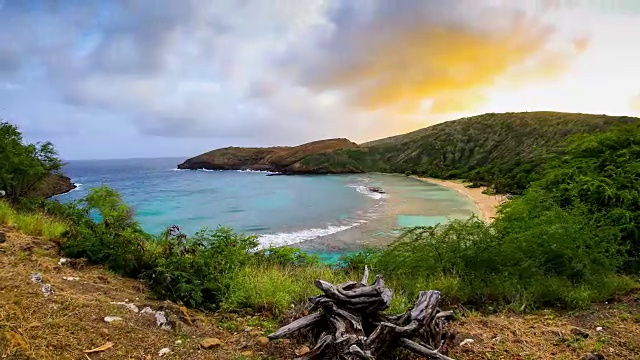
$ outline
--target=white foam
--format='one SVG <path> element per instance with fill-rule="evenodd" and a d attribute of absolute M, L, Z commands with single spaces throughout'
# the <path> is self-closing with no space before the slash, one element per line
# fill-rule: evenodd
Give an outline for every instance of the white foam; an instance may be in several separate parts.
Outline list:
<path fill-rule="evenodd" d="M 242 170 L 235 170 L 233 171 L 240 172 L 258 173 L 271 174 L 277 174 L 276 172 L 266 171 L 256 170 L 244 169 Z"/>
<path fill-rule="evenodd" d="M 273 174 L 280 174 L 276 172 L 267 171 L 255 170 L 245 169 L 247 170 L 215 170 L 207 169 L 201 168 L 203 169 L 195 169 L 195 171 L 208 172 L 223 172 L 227 171 L 242 172 L 254 173 Z M 183 169 L 173 168 L 172 171 L 178 171 L 176 172 L 183 171 L 193 171 L 190 169 Z"/>
<path fill-rule="evenodd" d="M 349 225 L 338 226 L 332 225 L 322 229 L 318 228 L 307 229 L 288 233 L 265 234 L 258 237 L 258 241 L 261 242 L 257 249 L 262 249 L 272 247 L 279 247 L 298 243 L 337 233 L 337 232 L 344 231 L 362 224 L 364 222 L 359 222 Z"/>
<path fill-rule="evenodd" d="M 83 185 L 84 184 L 78 183 L 74 183 L 72 184 L 76 187 L 70 190 L 66 193 L 65 194 L 67 194 L 75 191 L 80 190 Z M 62 195 L 63 195 L 63 194 L 59 194 Z"/>
<path fill-rule="evenodd" d="M 355 188 L 358 192 L 373 199 L 379 200 L 387 197 L 387 194 L 376 192 L 369 190 L 369 187 L 360 185 L 349 185 L 349 187 Z"/>

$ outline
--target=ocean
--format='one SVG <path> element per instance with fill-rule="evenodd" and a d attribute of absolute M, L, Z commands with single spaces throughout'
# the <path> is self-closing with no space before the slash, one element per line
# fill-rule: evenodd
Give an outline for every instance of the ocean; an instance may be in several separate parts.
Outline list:
<path fill-rule="evenodd" d="M 403 227 L 441 223 L 457 218 L 467 218 L 478 210 L 469 199 L 450 189 L 403 176 L 378 174 L 276 176 L 267 176 L 264 172 L 234 171 L 177 170 L 176 165 L 184 160 L 180 158 L 157 159 L 97 160 L 69 161 L 63 170 L 79 188 L 54 198 L 62 202 L 77 200 L 86 195 L 89 189 L 105 184 L 120 192 L 125 202 L 134 209 L 136 218 L 147 232 L 158 234 L 171 225 L 178 225 L 189 235 L 205 227 L 228 226 L 239 232 L 257 234 L 262 247 L 291 245 L 329 257 L 346 252 L 356 251 L 364 247 L 384 245 L 393 240 Z M 370 186 L 382 187 L 385 194 L 368 191 Z"/>

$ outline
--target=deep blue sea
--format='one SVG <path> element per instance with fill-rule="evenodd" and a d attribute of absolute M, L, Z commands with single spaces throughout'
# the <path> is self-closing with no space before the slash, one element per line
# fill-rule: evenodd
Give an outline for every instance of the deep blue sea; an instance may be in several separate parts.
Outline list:
<path fill-rule="evenodd" d="M 267 176 L 262 172 L 176 170 L 176 165 L 184 160 L 179 158 L 151 159 L 70 161 L 63 170 L 79 187 L 75 191 L 55 197 L 63 202 L 79 199 L 91 188 L 105 184 L 120 192 L 124 199 L 135 211 L 135 216 L 146 231 L 158 234 L 170 225 L 177 224 L 187 233 L 192 233 L 204 227 L 229 226 L 237 231 L 259 235 L 262 245 L 296 245 L 310 250 L 325 251 L 348 251 L 367 246 L 388 243 L 404 226 L 429 225 L 455 218 L 466 218 L 475 211 L 474 205 L 456 192 L 439 186 L 400 176 L 376 174 L 297 176 Z M 386 191 L 384 195 L 368 192 L 368 186 L 380 186 Z"/>

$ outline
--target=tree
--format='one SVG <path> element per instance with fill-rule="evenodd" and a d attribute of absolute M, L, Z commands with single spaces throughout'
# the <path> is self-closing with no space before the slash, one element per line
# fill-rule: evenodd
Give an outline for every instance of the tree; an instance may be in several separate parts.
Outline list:
<path fill-rule="evenodd" d="M 49 142 L 31 144 L 25 143 L 21 133 L 16 125 L 5 122 L 0 122 L 0 190 L 3 190 L 7 199 L 11 202 L 15 202 L 24 197 L 40 182 L 47 176 L 53 173 L 57 173 L 63 165 L 53 144 Z"/>

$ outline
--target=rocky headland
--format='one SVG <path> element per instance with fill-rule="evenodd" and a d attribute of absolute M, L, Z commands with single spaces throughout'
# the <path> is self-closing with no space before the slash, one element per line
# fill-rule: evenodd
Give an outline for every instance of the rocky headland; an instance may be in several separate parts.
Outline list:
<path fill-rule="evenodd" d="M 29 195 L 32 197 L 49 198 L 58 195 L 66 193 L 78 187 L 72 182 L 70 178 L 64 175 L 60 174 L 50 174 L 42 180 L 40 184 L 36 185 Z"/>
<path fill-rule="evenodd" d="M 178 169 L 184 169 L 197 170 L 201 169 L 212 170 L 243 170 L 266 171 L 287 174 L 311 174 L 334 173 L 336 172 L 322 165 L 315 165 L 311 162 L 304 161 L 310 157 L 341 149 L 353 149 L 358 148 L 357 144 L 343 138 L 316 141 L 292 147 L 245 148 L 235 147 L 230 147 L 214 150 L 189 159 L 178 165 Z M 343 172 L 354 172 L 347 169 Z"/>

